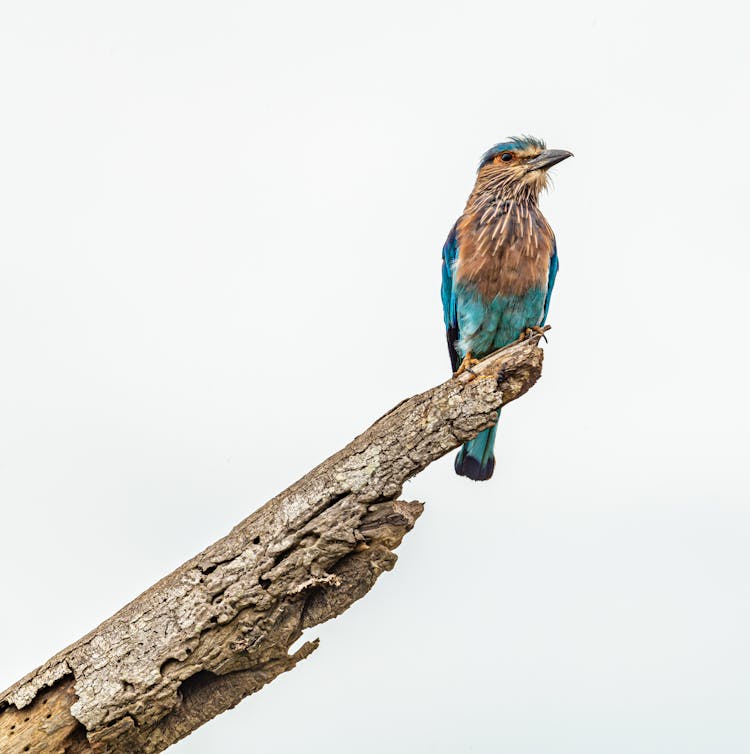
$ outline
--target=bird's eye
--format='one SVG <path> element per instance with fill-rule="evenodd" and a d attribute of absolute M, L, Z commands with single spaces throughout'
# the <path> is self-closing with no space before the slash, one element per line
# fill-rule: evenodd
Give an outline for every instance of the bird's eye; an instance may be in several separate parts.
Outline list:
<path fill-rule="evenodd" d="M 513 154 L 510 152 L 504 152 L 501 156 L 501 160 L 505 162 L 510 162 L 513 158 Z"/>

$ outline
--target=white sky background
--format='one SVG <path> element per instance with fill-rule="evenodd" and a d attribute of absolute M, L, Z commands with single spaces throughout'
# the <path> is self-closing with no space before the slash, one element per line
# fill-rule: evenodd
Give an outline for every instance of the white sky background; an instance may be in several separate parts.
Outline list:
<path fill-rule="evenodd" d="M 542 382 L 503 414 L 495 478 L 481 486 L 453 475 L 451 454 L 408 483 L 403 496 L 427 501 L 425 514 L 399 550 L 399 566 L 343 617 L 311 632 L 323 642 L 311 659 L 172 749 L 181 754 L 276 752 L 592 754 L 709 754 L 750 750 L 747 718 L 750 622 L 746 296 L 748 281 L 748 20 L 738 3 L 472 3 L 200 3 L 184 2 L 4 2 L 0 9 L 0 479 L 3 592 L 0 627 L 0 687 L 5 687 L 87 631 L 352 438 L 400 399 L 440 382 L 450 374 L 438 292 L 440 248 L 472 185 L 477 159 L 490 144 L 521 131 L 576 154 L 555 170 L 555 186 L 541 204 L 557 235 L 561 261 Z"/>

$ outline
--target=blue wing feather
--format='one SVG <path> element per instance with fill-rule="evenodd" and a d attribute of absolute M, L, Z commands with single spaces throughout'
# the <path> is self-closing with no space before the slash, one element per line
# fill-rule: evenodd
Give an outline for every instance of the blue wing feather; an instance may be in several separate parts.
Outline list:
<path fill-rule="evenodd" d="M 549 309 L 552 291 L 554 286 L 559 266 L 557 250 L 555 242 L 550 263 L 548 278 L 547 289 L 541 325 L 545 325 Z"/>
<path fill-rule="evenodd" d="M 448 347 L 453 371 L 457 369 L 460 361 L 456 349 L 455 343 L 460 337 L 458 325 L 456 293 L 454 286 L 454 268 L 458 253 L 458 244 L 456 232 L 456 225 L 454 225 L 450 232 L 442 250 L 442 277 L 441 294 Z"/>

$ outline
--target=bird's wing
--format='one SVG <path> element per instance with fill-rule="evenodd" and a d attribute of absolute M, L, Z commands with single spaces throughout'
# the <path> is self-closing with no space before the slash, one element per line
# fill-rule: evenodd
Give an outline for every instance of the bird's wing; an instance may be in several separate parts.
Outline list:
<path fill-rule="evenodd" d="M 442 277 L 441 294 L 446 332 L 450 357 L 453 370 L 457 371 L 460 361 L 455 345 L 460 336 L 458 326 L 456 296 L 454 288 L 454 268 L 458 253 L 458 243 L 456 231 L 456 225 L 454 225 L 450 232 L 442 250 Z"/>
<path fill-rule="evenodd" d="M 545 324 L 548 314 L 551 296 L 559 266 L 556 242 L 554 242 L 552 255 L 551 257 L 548 278 L 547 289 L 541 326 Z"/>

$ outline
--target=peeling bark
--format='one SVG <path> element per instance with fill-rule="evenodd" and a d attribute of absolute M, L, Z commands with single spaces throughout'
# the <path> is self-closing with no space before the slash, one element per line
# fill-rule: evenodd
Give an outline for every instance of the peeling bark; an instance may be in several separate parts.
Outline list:
<path fill-rule="evenodd" d="M 382 572 L 392 569 L 397 558 L 393 552 L 422 512 L 423 504 L 398 500 L 404 481 L 495 422 L 498 408 L 525 393 L 541 375 L 542 353 L 537 336 L 489 356 L 474 369 L 477 379 L 467 373 L 401 403 L 344 448 L 236 526 L 230 533 L 153 586 L 88 635 L 0 694 L 0 751 L 7 754 L 43 752 L 47 754 L 156 754 L 296 665 L 316 648 L 317 642 L 307 642 L 292 655 L 288 650 L 305 629 L 335 617 L 368 592 Z"/>

